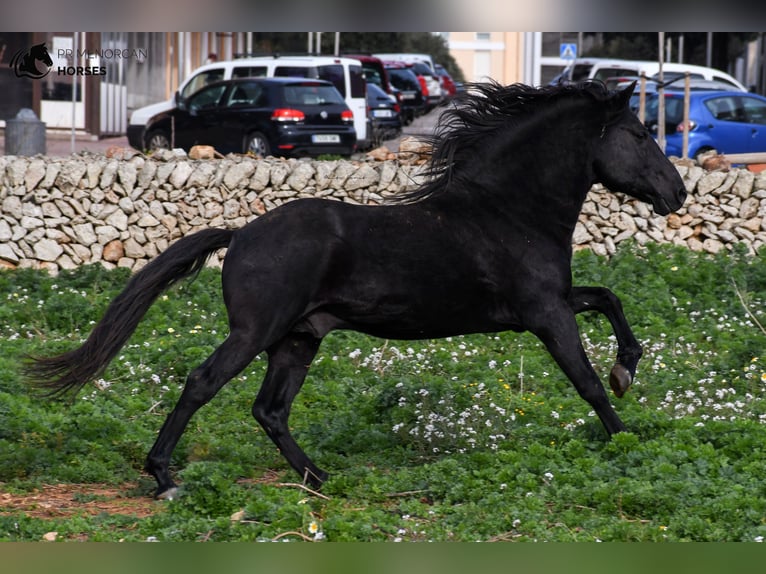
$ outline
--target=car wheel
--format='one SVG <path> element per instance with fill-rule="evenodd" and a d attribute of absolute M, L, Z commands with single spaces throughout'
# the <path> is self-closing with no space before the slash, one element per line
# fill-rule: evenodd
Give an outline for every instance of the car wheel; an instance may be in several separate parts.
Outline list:
<path fill-rule="evenodd" d="M 149 133 L 146 138 L 146 147 L 149 151 L 153 151 L 163 149 L 171 149 L 170 139 L 164 131 L 160 130 L 156 130 Z"/>
<path fill-rule="evenodd" d="M 244 153 L 250 153 L 262 157 L 266 157 L 271 155 L 271 147 L 266 136 L 260 132 L 254 132 L 248 135 L 246 139 Z"/>

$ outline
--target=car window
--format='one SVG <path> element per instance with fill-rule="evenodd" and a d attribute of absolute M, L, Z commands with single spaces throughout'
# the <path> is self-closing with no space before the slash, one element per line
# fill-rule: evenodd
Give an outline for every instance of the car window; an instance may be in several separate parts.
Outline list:
<path fill-rule="evenodd" d="M 737 90 L 741 89 L 738 86 L 726 78 L 713 75 L 713 80 L 723 83 L 728 86 L 730 86 Z"/>
<path fill-rule="evenodd" d="M 594 76 L 594 79 L 604 81 L 609 78 L 617 76 L 625 76 L 636 75 L 636 70 L 627 68 L 603 68 L 598 70 Z"/>
<path fill-rule="evenodd" d="M 366 94 L 366 83 L 363 70 L 361 66 L 355 66 L 351 65 L 349 68 L 351 91 L 351 98 L 364 98 Z"/>
<path fill-rule="evenodd" d="M 267 76 L 268 70 L 267 66 L 244 66 L 242 67 L 235 67 L 232 72 L 232 78 L 259 77 L 263 77 Z"/>
<path fill-rule="evenodd" d="M 326 85 L 288 85 L 284 87 L 284 98 L 285 104 L 295 106 L 314 105 L 337 104 L 345 104 L 344 99 L 334 87 Z"/>
<path fill-rule="evenodd" d="M 317 78 L 317 72 L 315 68 L 310 66 L 294 66 L 283 65 L 275 67 L 274 77 L 302 77 Z"/>
<path fill-rule="evenodd" d="M 592 64 L 578 64 L 573 67 L 571 77 L 572 82 L 578 82 L 587 79 L 593 66 Z"/>
<path fill-rule="evenodd" d="M 208 70 L 201 72 L 192 78 L 184 87 L 181 93 L 182 98 L 186 98 L 193 94 L 205 86 L 214 82 L 219 81 L 224 79 L 224 68 L 215 68 L 217 69 Z"/>
<path fill-rule="evenodd" d="M 388 70 L 391 83 L 399 90 L 419 90 L 420 87 L 416 77 L 412 73 L 407 70 L 397 69 Z"/>
<path fill-rule="evenodd" d="M 382 85 L 382 79 L 380 74 L 375 68 L 364 67 L 363 70 L 365 80 L 368 84 L 372 84 L 380 86 Z"/>
<path fill-rule="evenodd" d="M 265 102 L 265 92 L 262 85 L 258 83 L 253 82 L 251 83 L 239 83 L 235 85 L 228 95 L 223 105 L 226 107 L 245 107 L 262 106 Z"/>
<path fill-rule="evenodd" d="M 705 102 L 705 106 L 716 119 L 723 121 L 740 122 L 745 121 L 744 112 L 738 98 L 731 96 L 723 96 L 716 98 L 711 98 Z"/>
<path fill-rule="evenodd" d="M 743 97 L 742 100 L 743 108 L 745 116 L 747 122 L 757 124 L 766 125 L 766 102 L 764 102 L 755 98 L 747 97 Z"/>
<path fill-rule="evenodd" d="M 665 123 L 674 126 L 683 121 L 683 97 L 678 97 L 666 96 L 664 100 L 665 114 Z M 646 101 L 645 122 L 649 126 L 657 123 L 659 108 L 659 96 L 654 92 Z"/>
<path fill-rule="evenodd" d="M 419 75 L 433 75 L 433 73 L 428 65 L 421 62 L 416 62 L 412 64 L 412 68 L 415 73 Z"/>
<path fill-rule="evenodd" d="M 194 112 L 202 110 L 209 109 L 216 107 L 223 93 L 226 89 L 226 84 L 219 84 L 217 85 L 207 87 L 192 95 L 188 102 L 188 107 L 190 111 Z"/>
<path fill-rule="evenodd" d="M 342 65 L 333 64 L 329 65 L 318 66 L 318 77 L 323 80 L 330 81 L 344 97 L 346 96 L 344 71 Z"/>

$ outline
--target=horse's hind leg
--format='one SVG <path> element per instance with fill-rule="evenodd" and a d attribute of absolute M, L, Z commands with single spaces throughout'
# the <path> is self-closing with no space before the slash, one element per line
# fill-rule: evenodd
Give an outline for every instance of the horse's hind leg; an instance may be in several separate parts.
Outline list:
<path fill-rule="evenodd" d="M 573 384 L 581 397 L 591 405 L 610 435 L 623 431 L 625 427 L 609 401 L 607 394 L 597 374 L 593 368 L 584 350 L 574 314 L 568 306 L 563 306 L 558 313 L 551 313 L 544 322 L 538 320 L 536 325 L 529 328 L 545 345 L 551 355 Z"/>
<path fill-rule="evenodd" d="M 605 287 L 573 287 L 569 300 L 570 306 L 575 313 L 586 311 L 598 311 L 605 315 L 610 322 L 616 337 L 618 344 L 617 360 L 610 373 L 609 382 L 612 389 L 617 397 L 622 397 L 632 383 L 635 375 L 638 362 L 643 353 L 642 349 L 631 330 L 625 317 L 620 300 L 615 294 Z"/>
<path fill-rule="evenodd" d="M 158 483 L 157 498 L 173 498 L 177 490 L 169 472 L 169 464 L 171 455 L 190 419 L 197 410 L 212 399 L 220 388 L 247 366 L 253 359 L 259 350 L 255 348 L 249 338 L 232 333 L 203 364 L 190 373 L 181 396 L 173 410 L 167 417 L 147 458 L 145 470 L 154 476 Z"/>
<path fill-rule="evenodd" d="M 304 381 L 311 363 L 317 352 L 322 339 L 303 333 L 292 333 L 267 349 L 269 362 L 266 376 L 252 408 L 253 415 L 260 424 L 288 462 L 312 487 L 318 488 L 328 477 L 327 473 L 320 469 L 312 462 L 298 445 L 290 433 L 288 423 L 291 406 Z"/>

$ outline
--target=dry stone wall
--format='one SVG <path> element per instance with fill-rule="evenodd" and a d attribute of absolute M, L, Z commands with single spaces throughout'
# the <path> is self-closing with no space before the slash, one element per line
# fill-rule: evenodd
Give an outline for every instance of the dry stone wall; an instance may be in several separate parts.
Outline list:
<path fill-rule="evenodd" d="M 386 161 L 325 161 L 228 156 L 222 159 L 197 160 L 167 152 L 150 157 L 124 150 L 114 157 L 86 154 L 61 158 L 0 156 L 0 268 L 33 267 L 56 271 L 90 263 L 139 269 L 176 239 L 207 226 L 236 228 L 287 201 L 304 197 L 319 197 L 360 204 L 375 204 L 422 183 L 418 162 Z M 746 170 L 708 171 L 686 162 L 677 165 L 691 197 L 680 211 L 667 217 L 655 215 L 648 205 L 595 187 L 589 194 L 573 236 L 575 249 L 589 248 L 601 255 L 613 254 L 621 242 L 633 237 L 638 243 L 669 242 L 696 250 L 714 253 L 743 242 L 753 254 L 766 242 L 766 174 L 755 174 Z M 209 264 L 217 265 L 221 262 L 214 256 Z"/>

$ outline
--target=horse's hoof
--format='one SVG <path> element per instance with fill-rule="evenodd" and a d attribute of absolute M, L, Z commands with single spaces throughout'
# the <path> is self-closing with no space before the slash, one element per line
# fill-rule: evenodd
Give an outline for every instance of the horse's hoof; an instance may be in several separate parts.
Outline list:
<path fill-rule="evenodd" d="M 156 495 L 156 500 L 166 500 L 171 501 L 178 497 L 179 491 L 178 487 L 174 486 Z"/>
<path fill-rule="evenodd" d="M 329 477 L 328 473 L 317 468 L 317 472 L 312 472 L 310 469 L 306 468 L 304 472 L 304 483 L 307 483 L 312 489 L 316 490 L 320 490 L 323 484 Z"/>
<path fill-rule="evenodd" d="M 629 370 L 619 363 L 616 363 L 610 372 L 609 383 L 615 395 L 620 398 L 624 395 L 632 383 L 633 378 Z"/>

